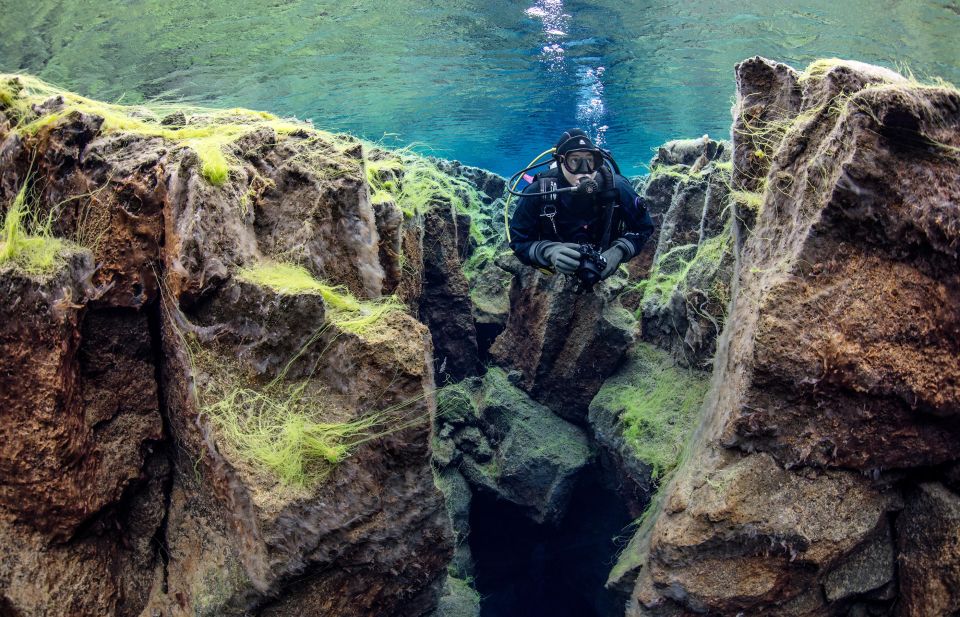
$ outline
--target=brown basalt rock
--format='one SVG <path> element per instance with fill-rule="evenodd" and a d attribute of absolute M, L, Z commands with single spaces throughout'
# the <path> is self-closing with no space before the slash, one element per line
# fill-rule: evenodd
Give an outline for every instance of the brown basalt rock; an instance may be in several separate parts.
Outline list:
<path fill-rule="evenodd" d="M 109 316 L 86 310 L 93 266 L 88 252 L 70 253 L 66 266 L 46 278 L 26 275 L 11 267 L 2 267 L 3 296 L 15 301 L 5 305 L 1 338 L 3 364 L 2 405 L 4 411 L 2 469 L 6 481 L 0 488 L 0 504 L 20 522 L 27 523 L 57 540 L 68 540 L 85 520 L 120 498 L 126 487 L 140 477 L 144 442 L 163 438 L 153 371 L 151 344 L 144 316 L 122 314 Z M 98 331 L 106 320 L 117 328 L 111 334 Z"/>
<path fill-rule="evenodd" d="M 0 186 L 0 203 L 9 203 L 28 177 L 39 190 L 39 210 L 44 214 L 52 214 L 54 234 L 75 240 L 92 249 L 97 268 L 93 275 L 93 283 L 101 289 L 96 300 L 98 305 L 140 307 L 155 300 L 157 296 L 155 269 L 158 262 L 163 233 L 162 211 L 164 199 L 163 168 L 168 152 L 163 140 L 125 134 L 101 135 L 102 118 L 73 111 L 46 130 L 27 140 L 13 134 L 0 145 L 0 166 L 4 171 Z"/>
<path fill-rule="evenodd" d="M 573 277 L 545 274 L 512 259 L 515 277 L 510 290 L 510 313 L 505 331 L 498 336 L 490 350 L 491 356 L 498 365 L 519 371 L 522 375 L 518 385 L 530 394 L 532 398 L 549 407 L 563 418 L 577 422 L 585 422 L 588 405 L 606 378 L 617 368 L 634 337 L 635 320 L 617 301 L 616 294 L 622 286 L 621 279 L 613 278 L 596 286 L 593 293 L 577 294 Z"/>
<path fill-rule="evenodd" d="M 91 309 L 93 263 L 89 252 L 69 249 L 63 255 L 65 263 L 49 275 L 26 275 L 15 265 L 0 266 L 0 294 L 4 299 L 0 327 L 0 542 L 5 555 L 0 561 L 0 605 L 12 615 L 139 614 L 153 581 L 158 548 L 151 542 L 163 519 L 163 489 L 168 469 L 159 442 L 164 438 L 154 371 L 154 350 L 145 314 L 125 309 Z"/>
<path fill-rule="evenodd" d="M 737 100 L 733 110 L 734 123 L 732 128 L 733 156 L 732 186 L 737 190 L 752 191 L 762 190 L 769 165 L 769 158 L 779 145 L 779 135 L 766 127 L 795 116 L 800 110 L 801 94 L 798 82 L 799 74 L 789 66 L 757 56 L 739 63 L 735 68 L 736 78 Z"/>
<path fill-rule="evenodd" d="M 451 203 L 438 203 L 424 215 L 423 250 L 423 290 L 419 303 L 419 318 L 429 326 L 433 340 L 438 382 L 455 381 L 477 374 L 478 357 L 476 328 L 468 284 L 460 266 L 469 232 L 469 216 L 464 222 L 454 211 Z"/>
<path fill-rule="evenodd" d="M 901 584 L 897 615 L 914 617 L 955 614 L 960 608 L 960 496 L 938 483 L 923 483 L 907 496 L 906 508 L 897 519 L 898 561 Z"/>
<path fill-rule="evenodd" d="M 742 253 L 737 304 L 740 325 L 727 364 L 737 376 L 748 374 L 753 384 L 724 430 L 724 442 L 748 449 L 771 449 L 785 464 L 811 463 L 868 469 L 928 465 L 954 460 L 958 425 L 948 419 L 958 414 L 960 297 L 957 256 L 960 230 L 955 211 L 944 204 L 960 200 L 960 191 L 955 182 L 960 165 L 952 156 L 937 156 L 905 141 L 898 127 L 912 122 L 923 139 L 958 143 L 960 94 L 945 90 L 884 86 L 857 92 L 837 117 L 824 116 L 787 134 L 769 177 L 795 178 L 768 196 L 756 230 L 764 236 L 749 239 Z M 808 158 L 812 156 L 829 171 L 814 173 Z M 797 154 L 797 143 L 804 143 L 806 155 Z"/>
<path fill-rule="evenodd" d="M 449 524 L 429 467 L 428 435 L 432 404 L 432 380 L 423 348 L 428 348 L 426 329 L 406 315 L 396 314 L 367 338 L 336 333 L 316 344 L 328 352 L 319 358 L 305 395 L 320 387 L 336 419 L 354 419 L 364 413 L 400 405 L 399 427 L 364 445 L 319 484 L 301 487 L 282 484 L 241 454 L 206 417 L 188 388 L 181 386 L 168 392 L 172 429 L 192 466 L 184 466 L 177 477 L 167 530 L 170 553 L 166 593 L 150 605 L 171 614 L 244 615 L 255 609 L 270 615 L 356 615 L 381 614 L 416 615 L 436 599 L 452 550 Z M 172 347 L 165 354 L 167 375 L 183 374 L 176 384 L 198 383 L 202 405 L 204 383 L 223 376 L 203 360 L 191 362 L 185 350 Z M 236 357 L 222 340 L 207 349 L 224 362 Z M 275 304 L 270 320 L 298 319 Z M 168 321 L 165 327 L 174 331 L 183 327 Z M 199 473 L 204 491 L 192 476 Z M 411 549 L 420 556 L 411 560 Z"/>
<path fill-rule="evenodd" d="M 350 236 L 320 235 L 304 244 L 285 218 L 298 211 L 303 226 L 342 231 L 341 217 L 363 226 L 364 217 L 349 213 L 366 203 L 363 196 L 341 200 L 340 195 L 354 185 L 349 175 L 339 175 L 332 187 L 307 182 L 309 209 L 297 208 L 298 193 L 288 172 L 259 167 L 276 185 L 258 198 L 254 220 L 202 183 L 191 167 L 184 163 L 170 181 L 189 197 L 168 212 L 174 240 L 167 262 L 192 265 L 181 271 L 171 267 L 165 325 L 165 380 L 178 386 L 167 389 L 171 426 L 180 446 L 213 493 L 200 496 L 186 466 L 177 474 L 168 532 L 171 556 L 166 592 L 150 605 L 173 614 L 244 615 L 255 609 L 269 615 L 317 615 L 418 614 L 435 602 L 452 549 L 449 525 L 430 471 L 428 445 L 433 385 L 427 328 L 401 312 L 390 314 L 363 336 L 347 333 L 328 323 L 329 313 L 319 295 L 278 291 L 233 278 L 236 266 L 256 267 L 260 256 L 302 250 L 314 276 L 343 284 L 362 293 L 372 293 Z M 203 410 L 210 402 L 208 385 L 226 379 L 263 387 L 269 379 L 306 380 L 302 396 L 315 398 L 331 421 L 350 421 L 372 412 L 394 408 L 399 416 L 386 418 L 398 427 L 364 445 L 321 482 L 302 487 L 283 485 L 239 452 Z M 342 243 L 331 253 L 345 261 L 336 263 L 321 245 L 325 241 Z M 229 237 L 207 226 L 215 225 L 234 230 Z M 200 397 L 191 395 L 188 383 L 196 383 Z M 201 206 L 205 213 L 202 224 L 194 213 Z M 181 307 L 173 305 L 179 288 Z"/>
<path fill-rule="evenodd" d="M 649 556 L 642 563 L 648 573 L 647 592 L 637 586 L 638 610 L 627 615 L 661 614 L 640 611 L 643 604 L 682 607 L 693 612 L 732 615 L 742 612 L 775 615 L 830 615 L 827 601 L 804 595 L 825 574 L 839 595 L 828 600 L 835 600 L 883 586 L 890 578 L 864 584 L 869 588 L 844 592 L 834 573 L 844 563 L 847 576 L 870 580 L 876 565 L 874 561 L 852 561 L 846 556 L 873 545 L 874 539 L 886 529 L 888 513 L 900 507 L 899 497 L 894 490 L 878 490 L 871 481 L 851 472 L 812 472 L 799 474 L 781 469 L 768 455 L 738 456 L 718 451 L 704 452 L 686 465 L 695 475 L 682 475 L 672 486 L 651 535 Z"/>
<path fill-rule="evenodd" d="M 895 604 L 908 614 L 946 614 L 956 610 L 950 573 L 933 577 L 934 563 L 950 562 L 948 545 L 957 526 L 930 495 L 954 496 L 938 484 L 907 494 L 907 507 L 895 527 L 900 566 L 899 594 L 889 522 L 904 505 L 903 488 L 915 474 L 936 474 L 956 463 L 958 438 L 960 307 L 958 191 L 960 164 L 952 153 L 960 144 L 960 95 L 951 89 L 914 86 L 888 71 L 843 62 L 827 63 L 800 76 L 785 66 L 754 58 L 738 66 L 738 119 L 734 129 L 734 186 L 746 190 L 766 188 L 753 230 L 739 242 L 730 316 L 719 344 L 712 387 L 690 456 L 663 492 L 661 504 L 645 535 L 649 553 L 633 552 L 618 570 L 619 581 L 639 572 L 629 615 L 669 614 L 672 609 L 719 615 L 783 615 L 889 614 Z M 748 114 L 754 127 L 774 124 L 775 139 L 762 158 L 750 155 L 762 145 L 741 130 Z M 935 530 L 928 541 L 918 530 Z"/>
<path fill-rule="evenodd" d="M 0 154 L 0 201 L 5 207 L 27 179 L 31 153 L 38 152 L 32 178 L 39 214 L 54 213 L 55 233 L 91 246 L 94 252 L 70 255 L 68 267 L 40 280 L 0 266 L 0 283 L 7 313 L 0 318 L 2 429 L 0 456 L 0 545 L 8 558 L 0 560 L 0 613 L 18 615 L 376 615 L 419 616 L 432 610 L 445 580 L 453 542 L 441 495 L 432 480 L 428 447 L 434 394 L 432 347 L 426 327 L 398 309 L 358 334 L 339 329 L 319 293 L 280 291 L 249 282 L 240 271 L 277 262 L 301 264 L 316 278 L 366 299 L 395 289 L 413 303 L 422 296 L 422 231 L 385 208 L 377 212 L 370 202 L 359 143 L 331 142 L 303 131 L 279 135 L 271 128 L 258 128 L 226 147 L 231 169 L 223 186 L 215 187 L 202 175 L 200 160 L 187 146 L 140 134 L 104 130 L 98 116 L 71 113 L 28 135 L 5 131 Z M 213 383 L 228 392 L 246 388 L 262 392 L 272 381 L 297 386 L 331 422 L 346 422 L 375 413 L 383 422 L 320 482 L 285 483 L 236 444 L 210 407 Z M 65 101 L 54 98 L 48 109 L 60 109 Z"/>

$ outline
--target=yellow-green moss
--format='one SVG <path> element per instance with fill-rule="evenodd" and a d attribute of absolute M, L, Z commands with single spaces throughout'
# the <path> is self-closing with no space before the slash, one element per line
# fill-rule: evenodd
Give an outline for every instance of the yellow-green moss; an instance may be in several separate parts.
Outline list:
<path fill-rule="evenodd" d="M 227 181 L 230 171 L 236 164 L 226 148 L 245 134 L 263 128 L 269 128 L 281 136 L 294 133 L 318 136 L 345 148 L 356 143 L 352 140 L 340 137 L 315 129 L 306 123 L 280 119 L 268 113 L 238 108 L 220 110 L 169 104 L 132 107 L 96 101 L 51 85 L 31 76 L 0 74 L 0 105 L 14 110 L 15 130 L 25 135 L 32 135 L 75 112 L 85 113 L 103 118 L 102 130 L 107 132 L 120 131 L 166 139 L 194 151 L 200 160 L 201 173 L 211 184 L 221 185 Z M 62 97 L 63 107 L 57 111 L 38 116 L 30 110 L 32 105 L 42 103 L 53 97 Z M 169 127 L 161 124 L 161 118 L 175 112 L 182 112 L 188 120 L 185 127 Z"/>
<path fill-rule="evenodd" d="M 471 221 L 470 234 L 479 246 L 491 241 L 489 230 L 489 215 L 480 209 L 483 198 L 479 190 L 470 182 L 445 173 L 431 160 L 414 152 L 409 148 L 392 151 L 386 151 L 370 143 L 367 148 L 368 156 L 365 162 L 367 179 L 371 190 L 371 199 L 375 204 L 390 201 L 398 205 L 408 219 L 423 213 L 439 204 L 451 204 L 457 212 L 469 215 Z"/>
<path fill-rule="evenodd" d="M 717 267 L 732 249 L 732 234 L 729 222 L 719 234 L 702 242 L 699 246 L 685 245 L 675 247 L 659 257 L 652 269 L 648 278 L 638 283 L 634 289 L 643 292 L 642 304 L 653 302 L 663 305 L 668 302 L 676 289 L 685 290 L 689 274 L 695 269 L 706 266 Z M 692 259 L 684 259 L 682 254 L 693 252 Z"/>
<path fill-rule="evenodd" d="M 606 382 L 592 404 L 619 411 L 623 437 L 637 459 L 650 466 L 653 479 L 661 479 L 676 467 L 679 462 L 686 442 L 695 429 L 708 385 L 708 377 L 704 374 L 678 367 L 667 353 L 645 343 L 640 343 L 635 348 L 621 373 Z"/>
<path fill-rule="evenodd" d="M 8 207 L 0 229 L 0 265 L 10 262 L 29 274 L 41 275 L 50 273 L 63 263 L 62 254 L 68 243 L 52 236 L 50 229 L 50 220 L 39 221 L 29 208 L 27 202 L 28 183 L 25 182 L 11 204 Z"/>
<path fill-rule="evenodd" d="M 829 70 L 846 62 L 844 59 L 835 58 L 824 58 L 815 60 L 809 64 L 800 74 L 798 80 L 802 82 L 812 79 L 821 79 Z"/>
<path fill-rule="evenodd" d="M 268 287 L 280 293 L 289 294 L 317 294 L 323 297 L 330 321 L 340 329 L 357 334 L 362 334 L 389 313 L 401 310 L 405 307 L 393 296 L 375 301 L 361 301 L 352 296 L 346 288 L 321 282 L 314 278 L 304 267 L 293 264 L 266 262 L 239 270 L 236 275 L 240 279 Z"/>
<path fill-rule="evenodd" d="M 649 179 L 652 180 L 659 177 L 672 177 L 682 181 L 698 178 L 702 175 L 698 172 L 691 173 L 689 165 L 676 164 L 674 165 L 654 165 L 649 168 Z"/>

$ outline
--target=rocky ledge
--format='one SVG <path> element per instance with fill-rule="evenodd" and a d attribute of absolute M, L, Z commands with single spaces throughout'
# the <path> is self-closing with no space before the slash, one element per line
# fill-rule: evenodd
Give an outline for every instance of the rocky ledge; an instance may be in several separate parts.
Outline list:
<path fill-rule="evenodd" d="M 157 112 L 97 103 L 22 76 L 0 79 L 0 199 L 5 217 L 0 264 L 0 433 L 0 613 L 7 615 L 423 615 L 433 610 L 447 583 L 454 537 L 431 466 L 430 435 L 435 408 L 435 379 L 477 372 L 472 310 L 460 263 L 483 237 L 470 237 L 468 211 L 498 197 L 420 157 L 385 150 L 245 109 Z"/>
<path fill-rule="evenodd" d="M 960 398 L 960 181 L 960 93 L 949 87 L 920 85 L 887 70 L 854 62 L 820 61 L 801 72 L 760 57 L 737 65 L 737 101 L 734 110 L 732 176 L 734 266 L 726 326 L 719 339 L 709 391 L 697 427 L 680 463 L 612 574 L 610 584 L 629 590 L 628 615 L 911 615 L 950 615 L 960 610 L 960 568 L 957 477 Z"/>

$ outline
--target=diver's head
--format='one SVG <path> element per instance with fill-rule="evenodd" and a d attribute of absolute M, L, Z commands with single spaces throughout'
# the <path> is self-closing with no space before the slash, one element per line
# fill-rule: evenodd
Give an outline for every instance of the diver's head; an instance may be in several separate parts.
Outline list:
<path fill-rule="evenodd" d="M 603 163 L 603 157 L 600 151 L 585 132 L 579 129 L 571 129 L 562 134 L 555 147 L 554 157 L 564 176 L 572 186 L 578 186 L 583 179 L 595 180 L 597 171 Z"/>

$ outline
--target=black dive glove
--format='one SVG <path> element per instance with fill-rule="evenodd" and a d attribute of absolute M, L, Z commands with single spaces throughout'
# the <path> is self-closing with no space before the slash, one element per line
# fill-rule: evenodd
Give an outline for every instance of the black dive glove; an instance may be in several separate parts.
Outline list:
<path fill-rule="evenodd" d="M 546 241 L 542 241 L 533 245 L 531 252 L 532 261 L 543 265 L 552 267 L 557 271 L 570 276 L 579 268 L 582 256 L 578 249 L 580 245 L 573 243 L 565 243 Z"/>
<path fill-rule="evenodd" d="M 620 264 L 632 257 L 632 247 L 628 246 L 626 242 L 618 239 L 611 247 L 602 253 L 607 262 L 606 266 L 601 273 L 601 281 L 615 273 Z"/>

